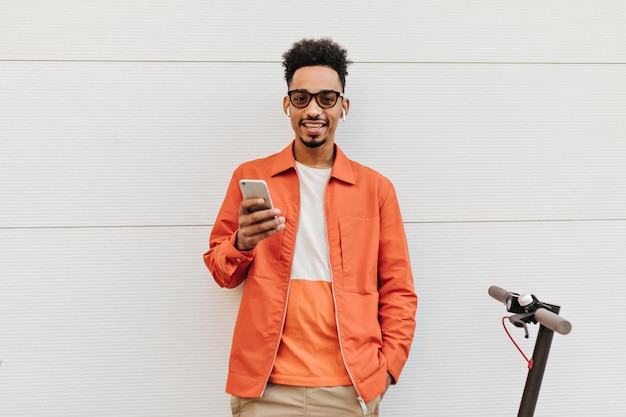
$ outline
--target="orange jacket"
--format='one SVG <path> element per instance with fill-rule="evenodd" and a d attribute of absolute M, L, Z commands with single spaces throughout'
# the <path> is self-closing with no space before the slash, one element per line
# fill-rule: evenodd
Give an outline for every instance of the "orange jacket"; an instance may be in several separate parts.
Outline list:
<path fill-rule="evenodd" d="M 397 381 L 408 356 L 414 332 L 417 303 L 404 228 L 395 191 L 390 181 L 375 171 L 348 159 L 336 145 L 336 155 L 325 196 L 325 207 L 333 292 L 340 345 L 346 367 L 356 389 L 363 401 L 367 402 L 384 391 L 387 371 Z M 237 396 L 253 398 L 262 395 L 272 369 L 280 341 L 286 309 L 299 212 L 299 186 L 292 149 L 293 143 L 281 152 L 266 158 L 244 163 L 235 170 L 210 236 L 210 250 L 204 254 L 204 260 L 216 282 L 222 287 L 233 288 L 245 282 L 233 337 L 226 391 Z M 286 229 L 260 242 L 253 251 L 239 252 L 234 246 L 238 225 L 238 208 L 242 198 L 238 183 L 240 179 L 263 179 L 267 182 L 274 205 L 286 219 Z"/>

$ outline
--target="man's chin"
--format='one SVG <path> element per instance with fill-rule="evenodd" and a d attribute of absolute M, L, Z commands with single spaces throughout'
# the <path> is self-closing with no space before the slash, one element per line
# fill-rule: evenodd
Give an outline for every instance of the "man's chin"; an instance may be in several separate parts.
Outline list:
<path fill-rule="evenodd" d="M 307 139 L 306 139 L 302 137 L 299 138 L 302 144 L 309 148 L 316 148 L 321 146 L 326 143 L 327 139 L 328 138 L 316 137 L 311 137 Z"/>

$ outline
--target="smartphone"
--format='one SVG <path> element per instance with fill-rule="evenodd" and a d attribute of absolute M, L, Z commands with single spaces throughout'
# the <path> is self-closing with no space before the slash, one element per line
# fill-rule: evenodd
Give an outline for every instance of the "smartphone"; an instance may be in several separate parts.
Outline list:
<path fill-rule="evenodd" d="M 268 186 L 264 180 L 252 179 L 243 179 L 239 181 L 240 188 L 243 195 L 244 199 L 255 198 L 263 198 L 266 202 L 262 205 L 250 207 L 250 212 L 273 208 L 273 205 L 270 196 Z"/>

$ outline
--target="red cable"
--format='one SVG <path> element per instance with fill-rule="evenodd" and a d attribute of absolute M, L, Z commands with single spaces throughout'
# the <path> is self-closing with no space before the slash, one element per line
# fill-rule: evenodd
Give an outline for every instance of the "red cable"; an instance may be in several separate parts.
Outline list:
<path fill-rule="evenodd" d="M 528 359 L 528 358 L 524 353 L 517 343 L 513 338 L 507 328 L 505 322 L 505 320 L 510 318 L 510 316 L 506 316 L 502 318 L 502 322 L 504 329 L 508 336 L 511 341 L 527 362 L 529 371 L 533 367 L 534 361 L 532 358 Z"/>

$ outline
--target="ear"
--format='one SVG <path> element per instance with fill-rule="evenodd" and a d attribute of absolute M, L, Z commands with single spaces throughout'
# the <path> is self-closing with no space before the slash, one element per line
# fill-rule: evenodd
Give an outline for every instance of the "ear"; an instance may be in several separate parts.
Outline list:
<path fill-rule="evenodd" d="M 344 113 L 345 111 L 345 115 L 344 117 L 348 115 L 350 106 L 350 100 L 346 98 L 345 97 L 342 101 L 342 108 Z"/>
<path fill-rule="evenodd" d="M 285 96 L 283 100 L 283 107 L 284 113 L 288 116 L 286 117 L 290 117 L 290 110 L 289 112 L 290 104 L 289 97 L 287 96 Z"/>

